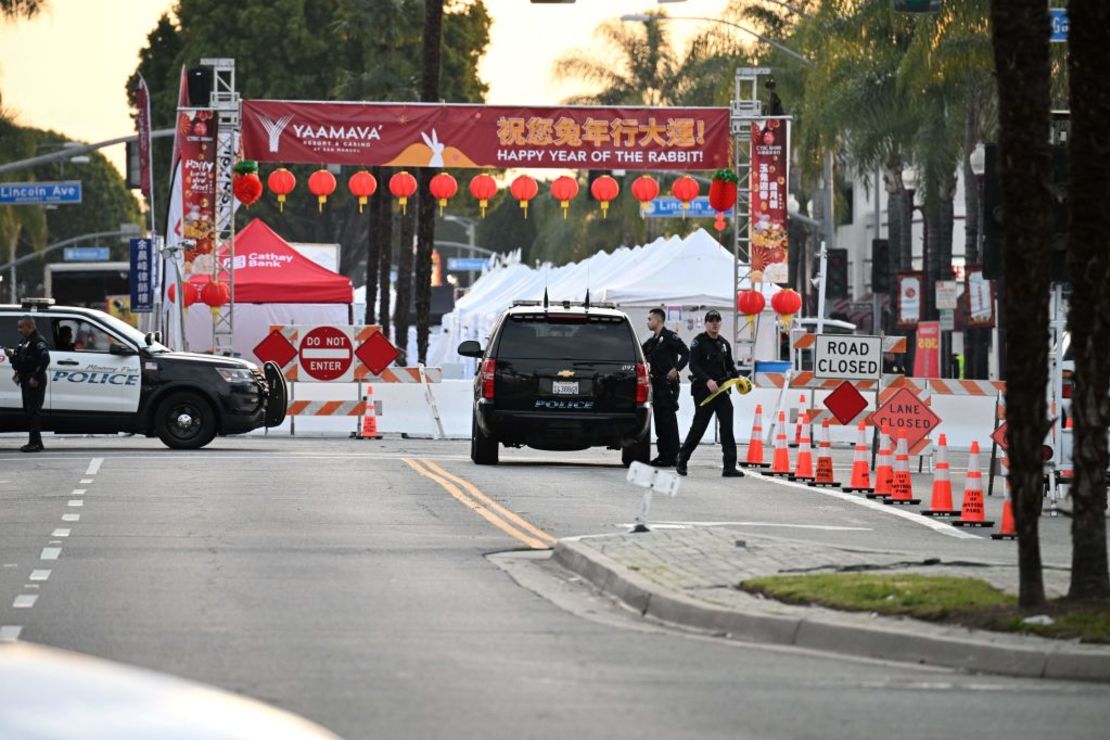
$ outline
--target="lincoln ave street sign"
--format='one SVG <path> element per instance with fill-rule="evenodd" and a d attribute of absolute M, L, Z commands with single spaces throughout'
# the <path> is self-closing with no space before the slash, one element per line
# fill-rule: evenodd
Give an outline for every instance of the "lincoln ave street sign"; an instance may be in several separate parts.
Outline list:
<path fill-rule="evenodd" d="M 0 183 L 0 205 L 36 205 L 59 204 L 78 204 L 82 202 L 82 185 L 80 181 L 62 181 L 58 182 L 32 182 Z"/>
<path fill-rule="evenodd" d="M 881 372 L 882 362 L 882 338 L 878 336 L 853 336 L 829 334 L 818 334 L 814 346 L 814 373 L 817 378 L 852 379 L 861 380 L 878 378 Z"/>

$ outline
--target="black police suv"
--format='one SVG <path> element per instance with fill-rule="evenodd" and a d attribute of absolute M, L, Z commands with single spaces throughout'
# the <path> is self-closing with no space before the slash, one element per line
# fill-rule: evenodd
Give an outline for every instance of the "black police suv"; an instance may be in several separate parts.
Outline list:
<path fill-rule="evenodd" d="M 562 451 L 601 446 L 621 450 L 623 465 L 650 459 L 651 389 L 647 365 L 627 315 L 608 304 L 518 301 L 500 317 L 484 350 L 477 341 L 465 341 L 457 348 L 460 355 L 482 359 L 474 383 L 471 459 L 477 464 L 497 464 L 500 445 Z"/>
<path fill-rule="evenodd" d="M 216 435 L 232 435 L 281 424 L 287 411 L 287 387 L 278 367 L 268 362 L 263 370 L 248 361 L 220 356 L 174 352 L 161 344 L 155 334 L 145 334 L 105 312 L 84 308 L 53 306 L 49 299 L 28 299 L 22 306 L 0 305 L 0 346 L 15 347 L 18 342 L 17 321 L 22 315 L 30 315 L 50 347 L 47 392 L 42 414 L 43 430 L 61 433 L 96 434 L 133 433 L 159 437 L 169 448 L 194 449 L 207 445 Z M 7 358 L 0 352 L 0 432 L 19 432 L 27 429 L 19 388 L 14 382 Z"/>

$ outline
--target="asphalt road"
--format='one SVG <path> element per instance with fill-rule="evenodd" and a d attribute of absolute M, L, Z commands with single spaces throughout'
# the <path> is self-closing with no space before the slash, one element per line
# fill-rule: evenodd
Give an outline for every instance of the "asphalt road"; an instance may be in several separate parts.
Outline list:
<path fill-rule="evenodd" d="M 540 561 L 488 555 L 541 546 L 551 538 L 614 531 L 634 518 L 640 499 L 611 451 L 562 454 L 507 450 L 497 468 L 470 465 L 465 442 L 222 438 L 200 453 L 170 453 L 153 440 L 123 438 L 47 439 L 51 451 L 34 457 L 0 451 L 0 633 L 183 676 L 254 697 L 305 716 L 348 738 L 611 738 L 787 738 L 1103 737 L 1110 687 L 987 677 L 752 645 L 659 628 L 625 613 Z M 715 448 L 700 449 L 678 498 L 655 501 L 652 520 L 674 522 L 746 521 L 753 531 L 879 548 L 898 546 L 932 556 L 1012 558 L 1013 544 L 954 537 L 904 517 L 831 495 L 750 479 L 720 479 Z M 1046 562 L 1067 563 L 1067 519 L 1043 519 Z"/>

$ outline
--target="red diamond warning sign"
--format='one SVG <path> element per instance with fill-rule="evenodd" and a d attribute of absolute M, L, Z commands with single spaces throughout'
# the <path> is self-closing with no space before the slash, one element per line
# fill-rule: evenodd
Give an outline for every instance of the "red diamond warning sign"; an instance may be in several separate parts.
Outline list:
<path fill-rule="evenodd" d="M 253 351 L 256 357 L 263 363 L 272 361 L 277 364 L 279 368 L 283 368 L 297 356 L 297 350 L 279 330 L 274 330 L 255 347 Z"/>
<path fill-rule="evenodd" d="M 845 381 L 824 399 L 824 404 L 841 424 L 848 424 L 862 411 L 867 407 L 867 401 L 851 382 Z"/>
<path fill-rule="evenodd" d="M 1008 451 L 1007 427 L 1007 423 L 1003 422 L 991 435 L 992 440 L 994 440 L 1003 451 Z"/>
<path fill-rule="evenodd" d="M 378 375 L 390 365 L 400 355 L 399 351 L 380 331 L 374 333 L 355 351 L 355 355 L 374 375 Z"/>
<path fill-rule="evenodd" d="M 320 326 L 305 334 L 300 344 L 299 357 L 301 366 L 308 376 L 318 381 L 329 381 L 338 379 L 350 370 L 353 359 L 353 347 L 348 333 L 338 327 Z"/>
<path fill-rule="evenodd" d="M 871 416 L 871 422 L 877 426 L 887 424 L 894 435 L 899 431 L 904 431 L 908 448 L 912 449 L 916 443 L 928 436 L 931 431 L 938 426 L 941 420 L 929 407 L 925 402 L 918 398 L 906 388 L 902 388 Z"/>

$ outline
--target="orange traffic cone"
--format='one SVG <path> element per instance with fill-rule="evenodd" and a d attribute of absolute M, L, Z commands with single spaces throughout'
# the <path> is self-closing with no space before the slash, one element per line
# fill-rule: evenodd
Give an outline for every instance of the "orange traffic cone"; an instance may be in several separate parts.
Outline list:
<path fill-rule="evenodd" d="M 1059 470 L 1057 478 L 1058 482 L 1065 485 L 1071 485 L 1074 477 L 1074 470 L 1066 468 Z M 1065 430 L 1070 431 L 1073 429 L 1072 417 L 1069 416 L 1066 420 L 1065 425 Z"/>
<path fill-rule="evenodd" d="M 1016 528 L 1013 515 L 1012 500 L 1012 495 L 1009 480 L 1007 479 L 1005 485 L 1006 495 L 1003 506 L 1002 517 L 1000 527 L 1000 531 L 991 535 L 991 538 L 995 540 L 1012 540 L 1017 538 Z"/>
<path fill-rule="evenodd" d="M 841 484 L 835 480 L 831 455 L 831 447 L 829 439 L 829 423 L 827 418 L 822 420 L 821 433 L 821 438 L 819 442 L 819 451 L 817 459 L 816 478 L 807 482 L 808 486 L 839 487 Z"/>
<path fill-rule="evenodd" d="M 864 421 L 860 421 L 857 428 L 858 433 L 853 462 L 850 484 L 844 487 L 844 491 L 848 491 L 869 493 L 873 491 L 870 481 L 870 469 L 867 459 L 868 446 L 866 440 L 866 425 Z"/>
<path fill-rule="evenodd" d="M 770 466 L 764 462 L 762 432 L 763 434 L 762 421 L 762 406 L 757 404 L 747 453 L 747 457 L 745 461 L 741 463 L 741 467 L 750 468 L 765 468 Z"/>
<path fill-rule="evenodd" d="M 973 440 L 970 449 L 960 518 L 952 521 L 952 525 L 959 526 L 988 527 L 995 523 L 984 518 L 984 499 L 982 485 L 981 474 L 978 461 L 980 450 L 978 442 Z"/>
<path fill-rule="evenodd" d="M 768 474 L 772 476 L 791 477 L 791 464 L 787 442 L 785 412 L 779 411 L 772 466 Z"/>
<path fill-rule="evenodd" d="M 803 424 L 802 420 L 804 415 L 808 414 L 806 395 L 802 394 L 799 398 L 799 404 L 796 419 L 794 437 L 789 447 L 795 448 L 799 447 L 800 443 Z"/>
<path fill-rule="evenodd" d="M 947 444 L 946 435 L 941 433 L 937 447 L 930 508 L 919 513 L 928 516 L 956 516 L 960 514 L 959 510 L 953 509 L 950 470 L 947 453 Z"/>
<path fill-rule="evenodd" d="M 375 404 L 373 397 L 373 387 L 370 385 L 366 385 L 366 394 L 363 398 L 366 408 L 363 416 L 360 417 L 358 430 L 349 436 L 356 439 L 383 439 L 378 431 Z"/>
<path fill-rule="evenodd" d="M 881 429 L 877 462 L 875 472 L 875 484 L 874 491 L 865 496 L 871 499 L 881 499 L 891 496 L 893 476 L 893 452 L 888 424 L 883 424 Z"/>
<path fill-rule="evenodd" d="M 796 462 L 796 467 L 791 479 L 801 481 L 810 481 L 815 478 L 813 464 L 809 422 L 807 414 L 801 414 L 802 429 L 799 444 L 799 450 Z"/>
<path fill-rule="evenodd" d="M 883 500 L 884 504 L 896 504 L 915 505 L 920 503 L 920 499 L 913 498 L 912 481 L 909 468 L 908 453 L 904 431 L 899 429 L 894 469 L 894 475 L 892 485 L 892 495 Z"/>

